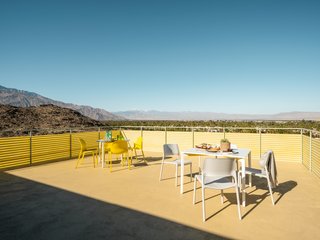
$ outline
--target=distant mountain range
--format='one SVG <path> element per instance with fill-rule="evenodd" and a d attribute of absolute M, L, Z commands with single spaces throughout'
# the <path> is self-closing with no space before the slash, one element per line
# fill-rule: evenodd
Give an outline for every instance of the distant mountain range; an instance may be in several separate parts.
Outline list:
<path fill-rule="evenodd" d="M 45 104 L 51 104 L 65 108 L 72 109 L 79 112 L 85 116 L 89 117 L 95 120 L 101 120 L 99 121 L 108 120 L 124 120 L 124 118 L 113 114 L 103 109 L 90 107 L 90 106 L 77 105 L 54 100 L 44 97 L 36 93 L 15 89 L 11 88 L 7 88 L 0 85 L 0 104 L 5 104 L 18 107 L 22 107 L 39 106 Z"/>
<path fill-rule="evenodd" d="M 291 112 L 275 114 L 271 115 L 263 114 L 260 115 L 256 114 L 228 114 L 224 113 L 204 112 L 192 112 L 194 111 L 186 112 L 173 112 L 157 111 L 151 110 L 153 111 L 132 111 L 112 112 L 115 114 L 122 117 L 133 120 L 191 120 L 234 120 L 268 120 L 320 120 L 320 112 Z"/>
<path fill-rule="evenodd" d="M 237 121 L 246 120 L 301 120 L 320 120 L 320 112 L 288 112 L 268 115 L 266 114 L 232 114 L 209 112 L 198 112 L 192 111 L 178 112 L 158 111 L 154 110 L 148 111 L 120 111 L 111 113 L 103 109 L 90 107 L 90 106 L 77 105 L 54 100 L 42 96 L 36 93 L 4 87 L 0 85 L 0 104 L 5 104 L 13 106 L 22 107 L 39 106 L 45 104 L 51 104 L 65 108 L 72 109 L 79 112 L 83 115 L 93 119 L 101 121 L 108 120 L 180 120 L 184 121 L 201 120 L 233 120 Z"/>

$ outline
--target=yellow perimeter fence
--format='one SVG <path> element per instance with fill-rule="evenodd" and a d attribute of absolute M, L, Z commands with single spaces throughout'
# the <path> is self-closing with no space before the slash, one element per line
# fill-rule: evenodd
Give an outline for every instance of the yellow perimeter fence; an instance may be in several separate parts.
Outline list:
<path fill-rule="evenodd" d="M 212 144 L 219 143 L 221 138 L 227 138 L 239 148 L 247 148 L 251 149 L 253 162 L 258 160 L 263 152 L 269 149 L 273 149 L 277 161 L 281 161 L 302 163 L 303 165 L 316 175 L 320 177 L 320 145 L 319 132 L 305 129 L 255 129 L 219 128 L 197 127 L 193 128 L 187 127 L 134 127 L 130 126 L 119 128 L 124 136 L 133 144 L 137 137 L 142 136 L 144 151 L 151 152 L 162 152 L 162 146 L 166 143 L 178 143 L 181 150 L 190 148 L 203 142 Z M 105 129 L 98 129 L 80 132 L 74 131 L 70 131 L 58 134 L 40 135 L 33 135 L 17 137 L 4 137 L 0 138 L 0 169 L 6 169 L 14 167 L 23 167 L 42 163 L 77 158 L 80 149 L 79 138 L 83 138 L 87 143 L 88 147 L 98 147 L 97 140 L 105 136 Z"/>

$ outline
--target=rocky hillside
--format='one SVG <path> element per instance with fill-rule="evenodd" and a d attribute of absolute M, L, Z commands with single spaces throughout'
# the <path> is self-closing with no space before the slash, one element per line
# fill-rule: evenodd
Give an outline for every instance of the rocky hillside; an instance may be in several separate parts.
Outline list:
<path fill-rule="evenodd" d="M 22 107 L 39 106 L 45 104 L 52 104 L 58 106 L 75 110 L 86 116 L 96 120 L 121 120 L 126 118 L 121 117 L 111 113 L 103 109 L 95 108 L 88 106 L 78 105 L 57 101 L 47 98 L 35 93 L 11 88 L 7 88 L 0 85 L 0 104 L 12 105 L 13 106 Z"/>
<path fill-rule="evenodd" d="M 33 106 L 29 107 L 18 107 L 7 105 L 0 105 L 0 135 L 3 136 L 25 135 L 31 129 L 33 129 L 33 133 L 44 134 L 58 132 L 64 129 L 76 128 L 80 128 L 95 127 L 102 126 L 102 122 L 89 118 L 74 110 L 66 108 L 62 108 L 54 105 L 42 105 L 37 107 Z"/>

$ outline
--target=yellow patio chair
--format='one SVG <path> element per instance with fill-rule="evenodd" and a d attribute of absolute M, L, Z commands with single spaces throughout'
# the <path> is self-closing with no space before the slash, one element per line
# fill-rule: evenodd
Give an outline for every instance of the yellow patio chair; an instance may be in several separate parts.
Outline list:
<path fill-rule="evenodd" d="M 94 167 L 97 160 L 98 149 L 96 148 L 88 148 L 85 141 L 81 138 L 79 138 L 81 148 L 80 149 L 80 150 L 76 166 L 75 168 L 77 168 L 80 162 L 83 161 L 85 155 L 88 154 L 92 155 Z"/>
<path fill-rule="evenodd" d="M 121 165 L 124 166 L 124 157 L 126 157 L 128 165 L 128 168 L 130 171 L 131 167 L 132 157 L 130 157 L 129 152 L 128 144 L 127 141 L 123 140 L 117 140 L 119 141 L 112 142 L 109 146 L 109 159 L 108 157 L 109 162 L 110 172 L 112 172 L 112 156 L 113 154 L 120 155 L 121 157 Z"/>
<path fill-rule="evenodd" d="M 142 156 L 143 161 L 146 163 L 147 163 L 145 159 L 144 153 L 143 150 L 143 139 L 142 137 L 138 137 L 134 143 L 133 147 L 130 147 L 130 150 L 135 152 L 135 156 L 138 161 L 137 149 L 138 150 L 142 151 L 141 152 L 141 155 L 138 156 Z"/>

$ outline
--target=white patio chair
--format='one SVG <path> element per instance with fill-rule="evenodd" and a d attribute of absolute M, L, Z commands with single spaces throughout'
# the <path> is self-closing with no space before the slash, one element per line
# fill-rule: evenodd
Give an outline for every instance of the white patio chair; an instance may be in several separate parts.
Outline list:
<path fill-rule="evenodd" d="M 256 176 L 262 178 L 266 178 L 271 199 L 273 205 L 275 204 L 274 201 L 273 195 L 272 188 L 276 187 L 277 183 L 277 173 L 275 160 L 274 156 L 273 151 L 269 150 L 268 151 L 264 153 L 261 157 L 259 162 L 261 169 L 250 168 L 246 167 L 245 170 L 245 174 L 248 175 Z M 239 171 L 239 181 L 239 185 L 241 185 L 241 171 Z"/>
<path fill-rule="evenodd" d="M 201 175 L 196 175 L 195 178 L 193 196 L 193 204 L 195 204 L 196 198 L 196 193 L 197 181 L 201 182 L 202 196 L 202 207 L 203 221 L 206 222 L 205 198 L 205 189 L 207 188 L 216 189 L 221 191 L 221 201 L 223 204 L 224 200 L 223 190 L 230 188 L 235 188 L 236 194 L 238 214 L 240 221 L 242 218 L 240 209 L 239 190 L 237 180 L 236 164 L 234 159 L 226 158 L 206 158 L 203 162 L 203 167 Z"/>
<path fill-rule="evenodd" d="M 178 167 L 181 166 L 180 152 L 179 149 L 178 144 L 164 144 L 163 147 L 163 156 L 161 164 L 160 175 L 159 181 L 160 180 L 161 182 L 162 178 L 164 164 L 168 164 L 175 165 L 176 169 L 175 174 L 175 183 L 177 187 L 178 185 Z M 184 160 L 184 165 L 190 165 L 190 181 L 192 181 L 192 162 L 188 160 Z M 165 159 L 168 157 L 174 157 L 174 160 L 166 161 Z"/>
<path fill-rule="evenodd" d="M 203 160 L 203 156 L 199 156 L 198 159 L 199 173 L 200 174 L 202 169 L 203 163 L 202 158 Z M 238 148 L 239 147 L 235 144 L 231 144 L 231 149 L 233 150 L 237 150 Z M 237 170 L 238 168 L 238 162 L 236 162 L 237 166 Z M 220 147 L 220 146 L 218 143 L 216 146 Z"/>

